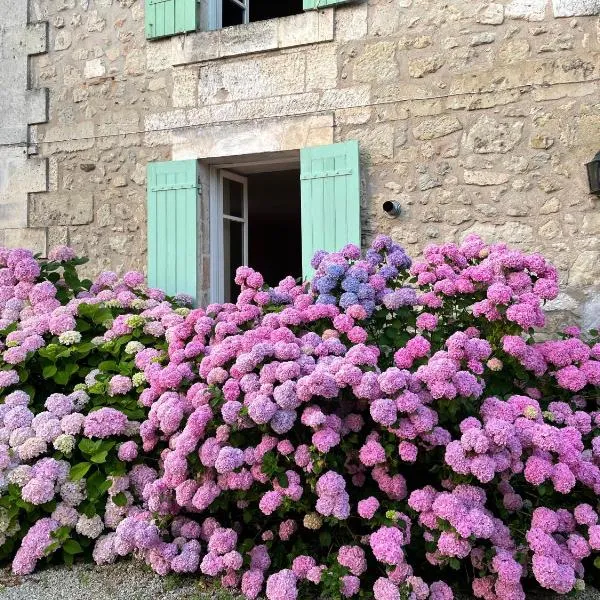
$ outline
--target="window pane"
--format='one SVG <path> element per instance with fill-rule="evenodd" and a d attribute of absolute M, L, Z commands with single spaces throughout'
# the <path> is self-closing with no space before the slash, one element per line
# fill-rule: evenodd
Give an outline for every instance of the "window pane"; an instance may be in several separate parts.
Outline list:
<path fill-rule="evenodd" d="M 223 214 L 243 218 L 243 212 L 244 188 L 240 182 L 224 178 L 223 181 Z"/>
<path fill-rule="evenodd" d="M 244 22 L 244 14 L 245 10 L 235 3 L 230 0 L 223 0 L 222 17 L 222 26 L 225 27 L 243 24 Z"/>
<path fill-rule="evenodd" d="M 223 250 L 224 270 L 224 302 L 235 302 L 241 289 L 234 283 L 236 269 L 243 264 L 243 229 L 244 225 L 240 222 L 223 219 L 223 234 L 224 246 Z"/>

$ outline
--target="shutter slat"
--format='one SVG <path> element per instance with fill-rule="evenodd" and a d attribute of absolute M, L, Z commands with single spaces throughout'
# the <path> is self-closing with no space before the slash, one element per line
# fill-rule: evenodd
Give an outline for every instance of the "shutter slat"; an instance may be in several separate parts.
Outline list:
<path fill-rule="evenodd" d="M 322 249 L 331 252 L 339 250 L 349 242 L 360 246 L 360 166 L 358 141 L 350 141 L 344 143 L 301 149 L 302 229 L 302 251 L 303 277 L 308 278 L 313 273 L 310 263 L 315 252 Z"/>
<path fill-rule="evenodd" d="M 190 31 L 195 31 L 198 26 L 198 7 L 197 0 L 146 0 L 145 11 L 146 9 L 146 37 L 149 39 L 164 37 Z"/>
<path fill-rule="evenodd" d="M 149 163 L 148 168 L 148 277 L 150 287 L 162 288 L 169 295 L 184 293 L 191 295 L 195 299 L 197 295 L 197 269 L 198 262 L 197 251 L 198 169 L 197 160 Z"/>

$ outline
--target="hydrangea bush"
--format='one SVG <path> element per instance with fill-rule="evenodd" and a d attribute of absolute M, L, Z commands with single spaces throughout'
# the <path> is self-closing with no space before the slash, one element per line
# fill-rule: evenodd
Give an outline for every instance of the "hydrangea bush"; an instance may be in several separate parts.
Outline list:
<path fill-rule="evenodd" d="M 298 598 L 451 599 L 451 586 L 471 586 L 474 596 L 488 600 L 521 600 L 535 587 L 566 594 L 594 578 L 600 541 L 597 498 L 600 491 L 600 345 L 595 331 L 584 335 L 573 327 L 554 339 L 537 340 L 535 330 L 544 326 L 543 303 L 558 294 L 557 272 L 540 254 L 529 255 L 470 236 L 462 243 L 428 247 L 416 264 L 391 239 L 378 236 L 364 256 L 356 246 L 314 256 L 312 281 L 301 285 L 289 277 L 271 289 L 253 269 L 240 267 L 235 280 L 242 290 L 236 302 L 190 310 L 146 287 L 140 274 L 104 274 L 93 284 L 76 279 L 76 258 L 64 247 L 42 265 L 24 250 L 0 252 L 0 303 L 4 363 L 0 363 L 0 420 L 3 552 L 17 573 L 30 573 L 41 558 L 91 553 L 99 565 L 133 553 L 159 573 L 187 573 L 218 577 L 223 586 L 239 588 L 248 599 L 291 600 Z"/>

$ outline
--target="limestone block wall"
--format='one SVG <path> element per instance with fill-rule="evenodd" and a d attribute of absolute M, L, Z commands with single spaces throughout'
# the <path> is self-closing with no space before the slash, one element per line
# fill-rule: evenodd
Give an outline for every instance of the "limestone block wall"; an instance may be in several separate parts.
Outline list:
<path fill-rule="evenodd" d="M 46 230 L 50 241 L 67 241 L 93 258 L 89 270 L 143 268 L 145 261 L 145 166 L 148 160 L 194 158 L 208 161 L 225 156 L 298 149 L 304 145 L 359 139 L 362 151 L 362 219 L 365 244 L 378 231 L 388 232 L 415 254 L 427 243 L 461 239 L 471 231 L 550 256 L 559 267 L 565 292 L 549 309 L 574 312 L 589 326 L 600 318 L 600 203 L 589 195 L 584 166 L 600 148 L 600 0 L 369 0 L 301 15 L 212 32 L 200 32 L 149 43 L 143 38 L 143 0 L 32 0 L 36 19 L 49 21 L 49 52 L 32 59 L 33 86 L 49 88 L 49 123 L 33 128 L 39 154 L 49 159 L 49 192 L 35 195 L 29 205 L 28 226 Z M 387 199 L 399 201 L 404 209 L 399 219 L 386 219 L 380 206 Z M 202 262 L 207 260 L 209 232 L 207 197 L 203 198 Z"/>
<path fill-rule="evenodd" d="M 40 21 L 29 15 L 27 1 L 15 2 L 8 0 L 0 0 L 0 245 L 26 246 L 44 254 L 46 247 L 46 230 L 30 227 L 28 216 L 30 193 L 46 191 L 47 172 L 45 159 L 36 157 L 36 147 L 30 143 L 29 126 L 47 121 L 48 90 L 41 88 L 31 88 L 29 61 L 31 56 L 45 52 L 47 47 L 47 23 Z"/>

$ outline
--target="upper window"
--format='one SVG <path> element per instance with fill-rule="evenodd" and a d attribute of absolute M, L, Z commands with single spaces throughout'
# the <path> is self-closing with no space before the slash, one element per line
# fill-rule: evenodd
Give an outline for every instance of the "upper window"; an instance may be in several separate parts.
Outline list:
<path fill-rule="evenodd" d="M 215 26 L 219 28 L 259 21 L 275 18 L 289 16 L 303 12 L 303 0 L 290 0 L 275 2 L 272 0 L 218 0 L 217 5 L 217 12 Z"/>
<path fill-rule="evenodd" d="M 308 10 L 316 10 L 353 1 L 352 0 L 191 0 L 145 0 L 146 20 L 146 37 L 150 39 L 165 37 L 201 29 L 217 29 L 298 14 Z"/>

